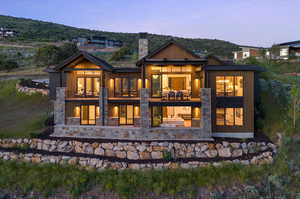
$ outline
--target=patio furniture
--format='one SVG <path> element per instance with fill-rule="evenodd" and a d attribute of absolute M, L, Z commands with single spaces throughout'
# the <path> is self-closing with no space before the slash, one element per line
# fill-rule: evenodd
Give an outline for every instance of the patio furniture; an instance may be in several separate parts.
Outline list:
<path fill-rule="evenodd" d="M 173 91 L 169 91 L 168 96 L 168 100 L 172 100 L 171 99 L 175 100 L 176 96 L 175 97 L 175 92 Z"/>
<path fill-rule="evenodd" d="M 177 91 L 176 94 L 176 100 L 183 100 L 183 97 L 184 95 L 182 91 Z"/>

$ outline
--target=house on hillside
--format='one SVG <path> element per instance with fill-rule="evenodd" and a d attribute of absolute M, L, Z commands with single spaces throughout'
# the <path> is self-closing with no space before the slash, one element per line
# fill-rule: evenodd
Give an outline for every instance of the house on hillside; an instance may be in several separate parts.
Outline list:
<path fill-rule="evenodd" d="M 300 58 L 300 39 L 299 41 L 295 41 L 282 43 L 274 45 L 274 47 L 278 49 L 279 51 L 278 56 L 275 57 L 278 59 L 290 59 L 288 58 L 293 57 Z"/>
<path fill-rule="evenodd" d="M 246 46 L 239 46 L 240 51 L 235 51 L 233 52 L 234 56 L 234 61 L 240 61 L 246 59 L 250 57 L 258 58 L 262 58 L 270 55 L 267 49 L 262 47 Z"/>
<path fill-rule="evenodd" d="M 13 37 L 17 34 L 17 32 L 12 30 L 1 27 L 0 28 L 0 38 Z"/>
<path fill-rule="evenodd" d="M 258 66 L 229 64 L 213 56 L 201 58 L 175 41 L 171 40 L 152 52 L 148 54 L 148 45 L 147 34 L 143 33 L 139 40 L 139 58 L 135 66 L 126 68 L 112 66 L 104 60 L 85 52 L 79 52 L 55 67 L 48 69 L 50 80 L 50 97 L 54 102 L 54 110 L 55 126 L 53 135 L 58 136 L 99 138 L 112 139 L 147 140 L 213 140 L 213 137 L 223 137 L 250 138 L 254 136 L 254 105 L 255 101 L 257 77 L 257 73 L 264 70 Z"/>
<path fill-rule="evenodd" d="M 106 39 L 108 38 L 101 36 L 92 36 L 88 38 L 78 38 L 74 40 L 78 47 L 83 49 L 90 48 L 101 48 L 119 48 L 123 46 L 123 42 L 119 40 Z"/>

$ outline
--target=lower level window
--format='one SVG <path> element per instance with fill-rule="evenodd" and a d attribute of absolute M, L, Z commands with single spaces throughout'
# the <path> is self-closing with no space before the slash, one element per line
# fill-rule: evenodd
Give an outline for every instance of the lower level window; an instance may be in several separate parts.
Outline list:
<path fill-rule="evenodd" d="M 95 125 L 96 123 L 96 118 L 100 117 L 99 116 L 99 106 L 93 105 L 81 105 L 80 108 L 80 124 L 83 125 Z M 78 110 L 77 106 L 76 109 Z"/>
<path fill-rule="evenodd" d="M 216 125 L 219 126 L 243 126 L 243 108 L 217 108 L 216 111 Z"/>
<path fill-rule="evenodd" d="M 134 123 L 134 106 L 132 105 L 120 105 L 119 112 L 119 124 L 122 125 L 133 125 Z"/>

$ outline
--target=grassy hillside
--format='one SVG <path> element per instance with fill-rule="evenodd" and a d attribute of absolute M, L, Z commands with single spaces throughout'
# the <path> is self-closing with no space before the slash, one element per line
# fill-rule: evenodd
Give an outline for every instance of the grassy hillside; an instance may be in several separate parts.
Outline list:
<path fill-rule="evenodd" d="M 0 108 L 1 112 L 0 117 L 0 137 L 28 137 L 32 134 L 40 133 L 44 128 L 44 122 L 48 115 L 50 110 L 50 103 L 48 97 L 44 97 L 39 94 L 35 94 L 30 96 L 23 94 L 17 93 L 15 88 L 17 81 L 13 81 L 0 81 Z"/>
<path fill-rule="evenodd" d="M 123 33 L 100 31 L 78 28 L 52 23 L 29 19 L 6 16 L 0 15 L 0 27 L 3 27 L 15 30 L 19 33 L 17 37 L 9 40 L 15 42 L 59 42 L 65 40 L 69 40 L 73 38 L 80 37 L 86 37 L 92 35 L 99 35 L 104 36 L 111 39 L 115 39 L 123 41 L 125 45 L 129 46 L 132 51 L 137 51 L 137 44 L 138 34 L 134 33 Z M 232 51 L 238 47 L 234 44 L 226 41 L 219 40 L 201 39 L 189 39 L 185 38 L 173 37 L 180 42 L 192 50 L 206 50 L 210 53 L 221 56 L 228 57 L 232 57 Z M 150 34 L 149 38 L 150 40 L 150 50 L 157 47 L 163 43 L 171 38 L 173 36 L 158 35 L 154 34 Z"/>

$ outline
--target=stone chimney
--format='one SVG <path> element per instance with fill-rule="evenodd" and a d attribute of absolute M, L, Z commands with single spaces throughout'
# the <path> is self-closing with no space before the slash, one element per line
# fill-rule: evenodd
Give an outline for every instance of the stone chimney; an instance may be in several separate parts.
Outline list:
<path fill-rule="evenodd" d="M 146 56 L 148 53 L 148 43 L 147 34 L 146 32 L 142 32 L 140 33 L 139 34 L 139 42 L 138 46 L 139 44 L 138 48 L 139 48 L 138 54 L 138 58 L 139 60 Z"/>

